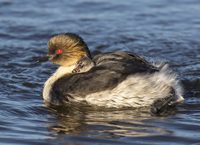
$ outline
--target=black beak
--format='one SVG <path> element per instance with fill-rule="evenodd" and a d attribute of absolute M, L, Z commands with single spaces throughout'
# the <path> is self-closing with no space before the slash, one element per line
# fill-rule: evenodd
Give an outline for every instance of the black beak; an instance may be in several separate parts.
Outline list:
<path fill-rule="evenodd" d="M 37 61 L 36 62 L 36 63 L 49 61 L 50 60 L 52 60 L 53 56 L 49 55 L 47 55 Z"/>

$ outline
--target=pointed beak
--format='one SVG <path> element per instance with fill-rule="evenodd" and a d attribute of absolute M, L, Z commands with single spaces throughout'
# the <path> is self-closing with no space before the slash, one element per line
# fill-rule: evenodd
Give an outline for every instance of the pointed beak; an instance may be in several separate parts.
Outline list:
<path fill-rule="evenodd" d="M 53 56 L 51 55 L 47 55 L 37 61 L 35 62 L 37 63 L 44 62 L 52 60 Z"/>

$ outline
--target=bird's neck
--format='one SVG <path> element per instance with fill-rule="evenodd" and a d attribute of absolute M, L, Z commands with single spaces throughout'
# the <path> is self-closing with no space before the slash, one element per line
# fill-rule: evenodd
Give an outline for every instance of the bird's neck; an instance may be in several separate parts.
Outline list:
<path fill-rule="evenodd" d="M 72 72 L 75 67 L 75 65 L 69 65 L 71 66 L 63 67 L 65 66 L 60 66 L 53 75 L 55 77 L 58 79 L 59 78 L 66 74 L 71 73 L 72 73 Z"/>
<path fill-rule="evenodd" d="M 44 100 L 46 100 L 50 101 L 51 95 L 50 97 L 50 93 L 52 89 L 52 87 L 55 82 L 56 81 L 63 76 L 63 75 L 72 73 L 72 71 L 75 67 L 75 65 L 71 65 L 67 67 L 61 66 L 60 66 L 52 76 L 45 82 L 43 92 L 43 96 Z"/>

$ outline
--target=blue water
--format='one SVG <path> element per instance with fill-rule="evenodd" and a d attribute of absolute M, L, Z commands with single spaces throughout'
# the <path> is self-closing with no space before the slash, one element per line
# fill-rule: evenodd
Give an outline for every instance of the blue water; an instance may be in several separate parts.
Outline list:
<path fill-rule="evenodd" d="M 127 0 L 119 1 L 113 0 L 109 1 L 103 0 L 76 0 L 72 1 L 62 0 L 58 1 L 50 0 L 36 0 L 32 1 L 22 0 L 10 1 L 12 0 L 0 0 L 0 91 L 0 144 L 19 145 L 35 144 L 62 145 L 66 144 L 73 145 L 84 145 L 88 144 L 95 145 L 106 145 L 147 144 L 166 145 L 170 144 L 177 145 L 189 144 L 200 145 L 200 38 L 200 0 Z M 177 74 L 185 90 L 184 98 L 184 102 L 170 109 L 168 115 L 160 116 L 154 116 L 141 109 L 105 109 L 89 108 L 78 106 L 50 106 L 44 103 L 42 96 L 43 84 L 58 66 L 49 62 L 41 64 L 35 64 L 36 61 L 47 53 L 47 48 L 46 44 L 53 35 L 68 32 L 78 33 L 86 41 L 93 56 L 101 52 L 114 51 L 128 51 L 139 54 L 149 60 L 164 61 L 169 63 L 172 68 Z"/>

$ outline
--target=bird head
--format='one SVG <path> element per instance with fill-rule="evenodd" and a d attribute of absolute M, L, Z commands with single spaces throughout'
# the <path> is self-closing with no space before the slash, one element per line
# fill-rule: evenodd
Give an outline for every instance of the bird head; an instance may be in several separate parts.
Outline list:
<path fill-rule="evenodd" d="M 75 34 L 71 33 L 68 33 L 64 34 L 60 34 L 53 37 L 49 40 L 47 44 L 48 48 L 48 54 L 36 62 L 42 62 L 49 61 L 56 64 L 63 66 L 68 66 L 75 65 L 77 61 L 86 55 L 87 56 L 90 58 L 91 58 L 91 56 L 88 48 L 86 44 L 83 39 L 79 36 Z"/>

